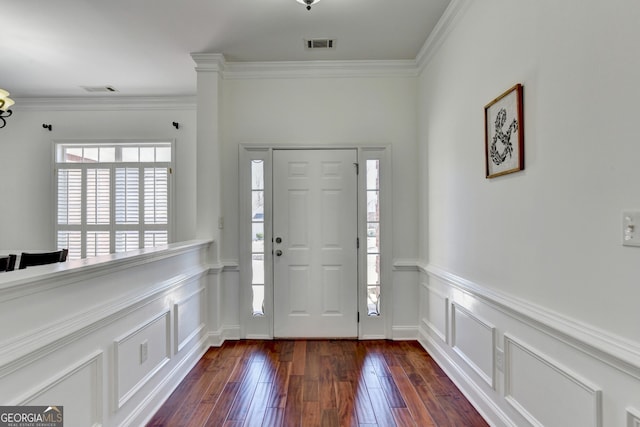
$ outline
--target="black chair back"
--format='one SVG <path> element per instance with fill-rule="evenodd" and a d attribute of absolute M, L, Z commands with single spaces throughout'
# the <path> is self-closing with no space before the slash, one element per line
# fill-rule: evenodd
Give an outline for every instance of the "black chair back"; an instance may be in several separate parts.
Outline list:
<path fill-rule="evenodd" d="M 13 271 L 15 267 L 16 261 L 17 256 L 14 254 L 10 254 L 4 257 L 0 257 L 0 272 L 4 272 Z"/>
<path fill-rule="evenodd" d="M 40 253 L 29 253 L 23 252 L 20 259 L 19 269 L 23 269 L 30 266 L 35 266 L 49 264 L 66 261 L 68 250 L 64 249 L 59 251 Z"/>
<path fill-rule="evenodd" d="M 6 271 L 13 271 L 15 267 L 17 256 L 14 254 L 10 254 L 8 257 L 9 259 Z"/>

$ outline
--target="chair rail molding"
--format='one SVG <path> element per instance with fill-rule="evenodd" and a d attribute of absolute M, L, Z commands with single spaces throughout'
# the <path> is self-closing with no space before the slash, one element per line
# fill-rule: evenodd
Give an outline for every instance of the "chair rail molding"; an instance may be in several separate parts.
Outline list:
<path fill-rule="evenodd" d="M 430 276 L 438 278 L 463 291 L 470 294 L 491 306 L 509 315 L 520 319 L 530 325 L 586 353 L 635 378 L 640 380 L 640 345 L 620 337 L 616 337 L 609 333 L 521 299 L 506 295 L 482 286 L 453 274 L 433 265 L 427 265 L 425 271 Z"/>

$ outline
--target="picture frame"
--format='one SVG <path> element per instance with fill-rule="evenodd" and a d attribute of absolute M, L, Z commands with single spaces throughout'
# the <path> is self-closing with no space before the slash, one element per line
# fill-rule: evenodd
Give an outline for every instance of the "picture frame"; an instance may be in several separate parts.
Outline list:
<path fill-rule="evenodd" d="M 485 161 L 486 179 L 493 178 L 519 171 L 524 170 L 524 139 L 523 88 L 522 84 L 518 83 L 493 100 L 485 106 Z"/>

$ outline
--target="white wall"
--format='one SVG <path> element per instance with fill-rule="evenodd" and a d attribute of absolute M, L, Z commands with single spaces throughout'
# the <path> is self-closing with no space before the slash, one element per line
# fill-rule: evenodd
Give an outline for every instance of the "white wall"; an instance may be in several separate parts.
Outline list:
<path fill-rule="evenodd" d="M 640 69 L 637 41 L 640 34 L 640 3 L 628 0 L 616 0 L 606 3 L 595 1 L 509 1 L 474 2 L 422 74 L 420 120 L 426 123 L 420 136 L 423 160 L 428 166 L 428 191 L 428 214 L 422 217 L 430 225 L 420 233 L 428 243 L 429 262 L 475 282 L 543 306 L 640 343 L 640 313 L 637 309 L 640 249 L 621 246 L 623 208 L 640 209 L 640 178 L 637 118 L 640 114 L 638 77 Z M 490 180 L 484 179 L 484 105 L 517 82 L 524 84 L 526 171 Z"/>
<path fill-rule="evenodd" d="M 392 159 L 393 259 L 416 261 L 418 251 L 417 220 L 417 168 L 416 77 L 315 77 L 299 76 L 286 78 L 280 77 L 236 78 L 228 72 L 223 83 L 224 108 L 222 122 L 222 174 L 224 229 L 222 235 L 221 259 L 227 264 L 236 264 L 239 258 L 238 148 L 240 144 L 259 144 L 279 146 L 340 146 L 390 145 Z M 399 327 L 398 338 L 415 337 L 418 305 L 417 274 L 415 268 L 413 272 L 393 274 L 393 283 L 385 284 L 393 293 L 393 326 Z M 229 302 L 225 307 L 229 307 L 238 300 L 237 271 L 230 271 L 224 275 L 225 293 Z M 228 316 L 229 327 L 234 327 L 240 321 L 238 312 L 235 321 Z"/>
<path fill-rule="evenodd" d="M 453 1 L 452 26 L 441 31 L 442 39 L 433 38 L 419 82 L 420 159 L 428 168 L 421 178 L 420 223 L 421 257 L 425 265 L 421 300 L 421 340 L 496 424 L 591 425 L 624 425 L 627 407 L 640 407 L 640 311 L 636 308 L 640 295 L 640 248 L 622 247 L 622 210 L 640 208 L 637 128 L 640 64 L 637 41 L 640 36 L 640 3 L 628 0 L 598 1 L 464 1 Z M 524 84 L 525 171 L 489 180 L 484 178 L 484 105 L 516 83 Z M 564 397 L 544 392 L 564 389 Z"/>
<path fill-rule="evenodd" d="M 308 145 L 362 145 L 391 144 L 393 157 L 394 253 L 397 258 L 416 258 L 418 241 L 415 231 L 417 220 L 417 162 L 415 158 L 416 144 L 416 79 L 411 77 L 365 78 L 313 78 L 229 79 L 224 81 L 223 156 L 223 199 L 225 224 L 222 259 L 238 259 L 238 205 L 237 201 L 238 187 L 238 145 L 250 143 L 299 146 Z"/>
<path fill-rule="evenodd" d="M 52 140 L 79 139 L 176 139 L 175 189 L 176 193 L 175 213 L 176 217 L 175 241 L 184 241 L 195 238 L 196 203 L 195 138 L 196 125 L 195 104 L 172 110 L 154 108 L 139 102 L 133 106 L 124 102 L 116 107 L 93 106 L 87 103 L 70 107 L 67 102 L 64 109 L 57 109 L 55 100 L 48 102 L 43 106 L 27 108 L 24 104 L 34 104 L 28 100 L 17 100 L 13 114 L 7 121 L 6 127 L 0 130 L 0 197 L 2 209 L 0 209 L 0 250 L 32 250 L 54 248 L 54 201 L 52 197 Z M 42 123 L 52 124 L 52 132 L 42 128 Z M 176 130 L 171 124 L 175 121 L 180 123 L 180 129 Z"/>

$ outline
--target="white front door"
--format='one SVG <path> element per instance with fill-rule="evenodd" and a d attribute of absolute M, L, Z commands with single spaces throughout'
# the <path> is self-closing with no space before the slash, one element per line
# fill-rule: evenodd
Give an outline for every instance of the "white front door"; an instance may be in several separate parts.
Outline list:
<path fill-rule="evenodd" d="M 292 337 L 358 337 L 357 312 L 357 173 L 356 169 L 357 151 L 346 150 L 273 150 L 273 218 L 274 336 L 279 338 Z"/>

